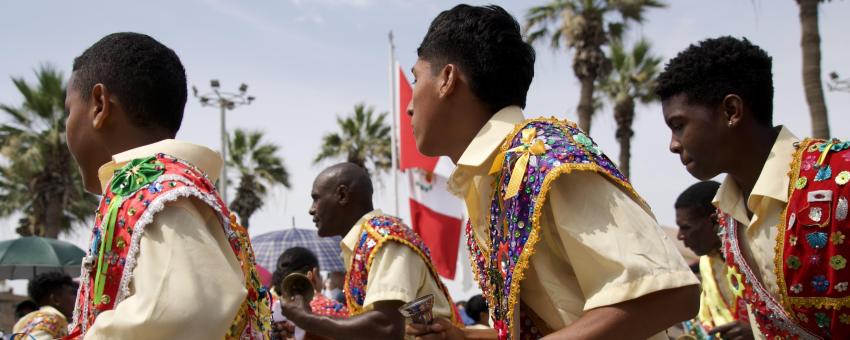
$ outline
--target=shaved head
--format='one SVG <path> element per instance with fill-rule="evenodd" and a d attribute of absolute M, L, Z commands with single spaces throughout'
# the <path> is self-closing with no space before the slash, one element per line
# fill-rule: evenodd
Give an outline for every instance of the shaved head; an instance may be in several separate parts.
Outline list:
<path fill-rule="evenodd" d="M 345 235 L 362 216 L 373 210 L 372 203 L 373 186 L 368 173 L 364 168 L 353 163 L 339 163 L 325 169 L 318 175 L 314 181 L 311 195 L 313 200 L 309 213 L 311 214 L 321 236 Z"/>

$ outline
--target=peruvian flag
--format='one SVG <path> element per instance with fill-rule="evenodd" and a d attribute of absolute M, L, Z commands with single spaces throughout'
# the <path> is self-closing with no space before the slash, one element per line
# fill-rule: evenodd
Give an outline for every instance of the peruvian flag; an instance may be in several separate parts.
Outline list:
<path fill-rule="evenodd" d="M 447 191 L 447 180 L 455 165 L 446 157 L 427 157 L 419 153 L 417 149 L 407 108 L 412 98 L 412 89 L 402 69 L 397 66 L 398 101 L 400 145 L 399 165 L 401 172 L 406 170 L 410 186 L 410 211 L 412 227 L 421 237 L 431 251 L 431 260 L 439 274 L 448 279 L 454 279 L 457 261 L 461 228 L 463 221 L 463 202 Z"/>

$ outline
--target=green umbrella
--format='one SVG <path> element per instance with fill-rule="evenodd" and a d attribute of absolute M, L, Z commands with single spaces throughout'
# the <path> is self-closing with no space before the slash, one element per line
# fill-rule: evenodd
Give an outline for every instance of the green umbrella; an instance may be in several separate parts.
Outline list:
<path fill-rule="evenodd" d="M 82 259 L 86 254 L 82 249 L 70 243 L 49 238 L 39 237 L 22 237 L 17 239 L 0 241 L 0 279 L 30 279 L 43 272 L 56 271 L 63 271 L 70 275 L 79 276 Z"/>

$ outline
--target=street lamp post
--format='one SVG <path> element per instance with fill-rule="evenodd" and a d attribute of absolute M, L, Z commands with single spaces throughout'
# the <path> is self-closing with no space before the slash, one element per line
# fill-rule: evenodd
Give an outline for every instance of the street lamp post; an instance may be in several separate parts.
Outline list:
<path fill-rule="evenodd" d="M 238 93 L 230 92 L 225 92 L 220 90 L 220 82 L 216 79 L 210 80 L 211 91 L 203 94 L 199 94 L 198 90 L 194 85 L 192 88 L 194 95 L 199 101 L 202 106 L 215 107 L 219 108 L 220 112 L 221 153 L 224 160 L 224 166 L 222 170 L 222 175 L 219 181 L 219 191 L 224 202 L 227 206 L 227 149 L 226 110 L 232 110 L 238 106 L 249 105 L 254 101 L 255 97 L 247 95 L 247 85 L 243 83 L 239 86 Z"/>

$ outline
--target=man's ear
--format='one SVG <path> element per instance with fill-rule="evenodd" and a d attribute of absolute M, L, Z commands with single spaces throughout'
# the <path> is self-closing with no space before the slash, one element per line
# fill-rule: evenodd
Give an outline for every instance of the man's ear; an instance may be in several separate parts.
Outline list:
<path fill-rule="evenodd" d="M 98 83 L 93 86 L 89 100 L 93 103 L 91 115 L 92 125 L 94 129 L 101 129 L 112 114 L 111 109 L 112 108 L 111 101 L 112 100 L 111 93 L 105 85 L 101 83 Z"/>
<path fill-rule="evenodd" d="M 724 115 L 724 117 L 727 121 L 727 125 L 731 128 L 737 126 L 742 121 L 744 114 L 744 103 L 741 97 L 735 94 L 729 94 L 723 98 L 721 105 Z"/>
<path fill-rule="evenodd" d="M 335 192 L 339 205 L 344 206 L 348 204 L 351 200 L 350 193 L 348 186 L 344 184 L 340 184 L 342 185 L 337 186 L 336 193 Z"/>
<path fill-rule="evenodd" d="M 459 83 L 460 72 L 457 66 L 453 64 L 446 64 L 440 72 L 438 78 L 437 85 L 438 83 L 438 93 L 441 98 L 445 97 L 449 95 L 454 92 Z"/>

